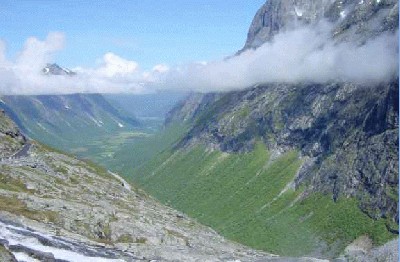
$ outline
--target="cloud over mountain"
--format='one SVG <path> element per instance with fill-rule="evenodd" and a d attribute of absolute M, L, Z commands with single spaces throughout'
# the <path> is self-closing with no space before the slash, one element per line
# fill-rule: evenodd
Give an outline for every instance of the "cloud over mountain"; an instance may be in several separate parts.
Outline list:
<path fill-rule="evenodd" d="M 5 94 L 44 94 L 85 92 L 86 93 L 113 93 L 126 92 L 137 93 L 150 92 L 160 89 L 169 89 L 192 90 L 201 92 L 231 90 L 245 88 L 258 83 L 311 81 L 316 82 L 341 81 L 374 82 L 384 81 L 398 74 L 398 32 L 392 34 L 386 33 L 361 45 L 350 42 L 335 42 L 330 33 L 331 29 L 330 25 L 322 23 L 316 26 L 305 27 L 290 31 L 283 32 L 275 36 L 272 42 L 268 42 L 255 50 L 246 50 L 239 55 L 230 57 L 223 60 L 204 63 L 190 63 L 174 67 L 170 67 L 164 64 L 157 65 L 151 70 L 145 71 L 140 69 L 139 64 L 134 61 L 130 61 L 110 52 L 104 55 L 100 63 L 95 68 L 73 68 L 78 73 L 75 77 L 63 76 L 47 76 L 42 74 L 40 69 L 47 63 L 52 61 L 55 54 L 63 48 L 65 40 L 63 33 L 50 33 L 45 40 L 41 41 L 33 37 L 28 39 L 19 55 L 14 62 L 7 60 L 4 53 L 5 49 L 4 43 L 0 42 L 0 93 Z"/>
<path fill-rule="evenodd" d="M 260 83 L 277 82 L 291 82 L 306 81 L 319 82 L 338 81 L 377 82 L 386 80 L 398 73 L 398 34 L 384 34 L 360 46 L 350 42 L 334 43 L 329 34 L 329 25 L 321 25 L 317 27 L 304 28 L 275 35 L 274 41 L 266 43 L 255 50 L 248 50 L 236 56 L 220 61 L 216 61 L 205 64 L 190 64 L 179 68 L 171 69 L 159 84 L 183 89 L 188 88 L 200 91 L 209 91 L 239 89 Z"/>

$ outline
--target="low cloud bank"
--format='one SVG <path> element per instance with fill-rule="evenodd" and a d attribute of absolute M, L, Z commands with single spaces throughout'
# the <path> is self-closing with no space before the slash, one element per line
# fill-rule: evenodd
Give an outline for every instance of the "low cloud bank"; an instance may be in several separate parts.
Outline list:
<path fill-rule="evenodd" d="M 374 81 L 378 82 L 388 80 L 398 73 L 398 34 L 385 34 L 360 46 L 347 42 L 335 44 L 331 39 L 326 25 L 318 28 L 305 28 L 277 35 L 272 43 L 267 43 L 255 50 L 247 50 L 239 55 L 223 61 L 217 61 L 206 64 L 193 64 L 170 70 L 158 84 L 183 89 L 188 88 L 200 91 L 229 90 L 245 88 L 258 83 L 311 81 L 316 82 L 341 81 L 366 82 Z"/>
<path fill-rule="evenodd" d="M 163 64 L 157 65 L 151 70 L 146 71 L 142 70 L 137 62 L 124 59 L 112 53 L 106 53 L 96 68 L 73 68 L 78 74 L 73 77 L 67 76 L 46 76 L 40 72 L 45 64 L 53 61 L 54 55 L 63 48 L 65 40 L 63 33 L 50 33 L 46 39 L 42 41 L 35 38 L 29 38 L 19 56 L 15 61 L 8 61 L 4 55 L 5 47 L 4 43 L 0 42 L 0 94 L 57 94 L 80 93 L 145 93 L 168 89 L 175 90 L 190 90 L 203 92 L 214 91 L 224 91 L 244 88 L 260 83 L 309 81 L 316 82 L 339 81 L 366 82 L 378 82 L 385 81 L 398 74 L 399 67 L 398 60 L 398 31 L 394 34 L 384 34 L 360 46 L 350 42 L 334 43 L 330 36 L 330 27 L 322 24 L 316 27 L 303 28 L 276 35 L 273 41 L 262 46 L 255 50 L 248 50 L 238 55 L 219 61 L 187 64 L 171 68 Z"/>

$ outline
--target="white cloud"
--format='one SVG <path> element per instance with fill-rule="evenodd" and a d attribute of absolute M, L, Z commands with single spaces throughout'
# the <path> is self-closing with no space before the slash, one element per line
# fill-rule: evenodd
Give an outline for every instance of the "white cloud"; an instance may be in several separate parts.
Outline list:
<path fill-rule="evenodd" d="M 120 76 L 124 76 L 135 73 L 138 69 L 138 63 L 124 59 L 110 52 L 104 55 L 103 60 L 103 64 L 100 68 L 96 69 L 99 74 L 104 75 L 108 77 Z"/>
<path fill-rule="evenodd" d="M 143 77 L 136 62 L 127 60 L 112 53 L 105 54 L 101 63 L 97 68 L 73 68 L 79 73 L 73 77 L 61 75 L 54 76 L 48 75 L 43 75 L 42 70 L 46 64 L 54 62 L 54 55 L 63 48 L 65 40 L 63 33 L 50 33 L 44 41 L 32 37 L 26 40 L 23 50 L 19 54 L 15 61 L 8 61 L 5 57 L 5 45 L 0 40 L 0 94 L 57 94 L 80 93 L 98 93 L 121 92 L 143 92 L 144 89 L 141 83 Z"/>
<path fill-rule="evenodd" d="M 155 66 L 152 69 L 153 72 L 157 72 L 162 73 L 169 71 L 170 68 L 167 65 L 163 64 L 159 64 Z"/>
<path fill-rule="evenodd" d="M 303 28 L 276 35 L 272 42 L 267 43 L 255 50 L 249 50 L 221 61 L 201 62 L 186 64 L 176 67 L 170 67 L 164 64 L 155 65 L 150 71 L 142 71 L 137 62 L 125 59 L 111 52 L 104 55 L 98 66 L 93 68 L 73 68 L 78 73 L 75 77 L 63 76 L 47 76 L 42 74 L 41 70 L 47 62 L 53 62 L 54 54 L 63 48 L 65 39 L 63 33 L 50 33 L 46 39 L 42 41 L 32 37 L 27 40 L 23 49 L 15 61 L 8 61 L 5 56 L 5 48 L 4 43 L 0 41 L 0 93 L 5 94 L 40 94 L 77 93 L 81 92 L 90 93 L 114 93 L 127 92 L 136 93 L 151 92 L 158 89 L 174 89 L 193 90 L 202 92 L 230 90 L 244 88 L 260 83 L 310 81 L 316 82 L 339 81 L 354 81 L 377 82 L 387 80 L 394 75 L 398 75 L 398 31 L 394 34 L 384 34 L 360 46 L 349 42 L 335 43 L 330 36 L 330 26 L 320 24 L 320 26 Z"/>
<path fill-rule="evenodd" d="M 47 38 L 43 41 L 38 40 L 37 38 L 31 37 L 26 40 L 23 50 L 20 53 L 16 61 L 16 68 L 23 71 L 31 72 L 31 71 L 43 68 L 43 65 L 52 60 L 54 55 L 59 51 L 63 49 L 65 41 L 65 37 L 63 33 L 57 32 L 53 32 L 48 34 Z"/>
<path fill-rule="evenodd" d="M 159 88 L 170 87 L 200 91 L 219 91 L 245 88 L 260 83 L 309 81 L 316 82 L 340 81 L 377 82 L 387 80 L 398 73 L 398 33 L 392 34 L 384 34 L 360 46 L 350 42 L 336 43 L 330 37 L 330 29 L 326 24 L 315 27 L 303 28 L 293 31 L 282 33 L 276 36 L 272 42 L 267 43 L 255 50 L 248 50 L 237 56 L 234 56 L 222 61 L 216 61 L 205 64 L 189 64 L 182 67 L 169 70 L 158 82 Z"/>

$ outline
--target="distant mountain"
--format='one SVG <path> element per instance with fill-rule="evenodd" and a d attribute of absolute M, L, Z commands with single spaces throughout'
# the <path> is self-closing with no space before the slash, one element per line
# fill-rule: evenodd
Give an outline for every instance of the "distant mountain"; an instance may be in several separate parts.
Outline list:
<path fill-rule="evenodd" d="M 134 117 L 117 109 L 113 106 L 99 94 L 75 94 L 71 95 L 48 95 L 26 96 L 1 96 L 0 107 L 8 113 L 27 135 L 44 143 L 63 148 L 69 147 L 75 143 L 78 145 L 89 138 L 124 130 L 129 130 L 135 127 L 139 126 L 139 121 Z"/>
<path fill-rule="evenodd" d="M 61 67 L 57 64 L 53 63 L 54 64 L 47 64 L 42 70 L 43 74 L 48 75 L 67 75 L 71 76 L 76 75 L 76 72 L 74 72 L 66 68 Z"/>
<path fill-rule="evenodd" d="M 164 150 L 155 158 L 132 172 L 134 181 L 159 199 L 211 226 L 226 236 L 256 248 L 287 255 L 309 255 L 326 258 L 331 258 L 343 255 L 366 236 L 368 240 L 375 245 L 383 244 L 399 235 L 398 184 L 399 153 L 398 149 L 399 81 L 397 74 L 378 84 L 370 83 L 362 84 L 337 80 L 326 83 L 315 83 L 309 82 L 260 84 L 237 91 L 205 94 L 193 94 L 177 106 L 168 114 L 166 123 L 170 125 L 186 123 L 189 127 L 185 135 L 168 150 Z M 336 43 L 351 42 L 362 46 L 366 41 L 387 33 L 395 33 L 398 29 L 398 2 L 391 0 L 338 1 L 268 0 L 259 10 L 253 20 L 244 49 L 256 48 L 267 42 L 272 41 L 277 33 L 307 24 L 314 24 L 326 19 L 332 22 L 331 41 Z"/>

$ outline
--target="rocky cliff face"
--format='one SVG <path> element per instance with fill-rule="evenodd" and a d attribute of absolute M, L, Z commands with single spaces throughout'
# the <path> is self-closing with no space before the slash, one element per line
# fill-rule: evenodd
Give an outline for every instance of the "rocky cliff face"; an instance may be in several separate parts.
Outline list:
<path fill-rule="evenodd" d="M 26 139 L 24 135 L 20 131 L 14 123 L 9 118 L 5 117 L 5 112 L 0 110 L 0 117 L 3 118 L 3 121 L 0 121 L 0 158 L 11 156 L 18 152 L 19 149 L 26 143 Z"/>
<path fill-rule="evenodd" d="M 189 98 L 187 103 L 175 109 L 169 119 L 178 119 L 192 122 L 192 127 L 185 138 L 181 141 L 180 147 L 200 142 L 223 151 L 247 151 L 252 150 L 256 140 L 261 140 L 277 155 L 292 149 L 300 150 L 304 163 L 297 176 L 295 187 L 306 186 L 309 192 L 321 192 L 331 195 L 333 200 L 343 197 L 354 197 L 358 199 L 362 210 L 373 218 L 388 218 L 387 229 L 398 233 L 398 89 L 398 75 L 382 83 L 360 84 L 344 82 L 285 84 L 287 83 L 261 84 L 244 90 L 220 94 L 210 94 Z M 303 24 L 319 23 L 323 18 L 331 21 L 334 26 L 331 33 L 332 41 L 352 41 L 360 44 L 387 31 L 395 32 L 398 28 L 398 1 L 278 1 L 270 0 L 259 9 L 252 23 L 244 49 L 255 48 L 272 39 L 279 32 L 297 27 Z"/>
<path fill-rule="evenodd" d="M 308 24 L 315 24 L 324 20 L 328 21 L 334 25 L 332 32 L 332 37 L 338 41 L 356 41 L 361 43 L 386 31 L 392 31 L 398 29 L 398 1 L 392 0 L 320 0 L 269 0 L 259 9 L 253 20 L 249 30 L 246 43 L 242 51 L 251 48 L 256 48 L 268 41 L 271 41 L 277 33 L 297 28 Z"/>

